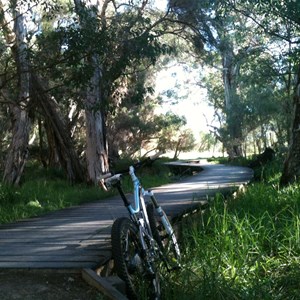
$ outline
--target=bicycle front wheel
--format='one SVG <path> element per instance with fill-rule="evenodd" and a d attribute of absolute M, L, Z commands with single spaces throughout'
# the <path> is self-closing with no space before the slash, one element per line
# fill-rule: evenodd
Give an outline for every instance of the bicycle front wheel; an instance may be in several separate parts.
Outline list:
<path fill-rule="evenodd" d="M 147 211 L 150 225 L 152 233 L 154 238 L 158 244 L 166 259 L 170 267 L 174 267 L 179 266 L 179 260 L 181 255 L 180 252 L 179 245 L 176 238 L 174 230 L 166 214 L 162 208 L 159 215 L 154 208 L 152 203 L 147 204 Z"/>
<path fill-rule="evenodd" d="M 125 282 L 127 295 L 131 299 L 160 299 L 160 286 L 159 275 L 155 267 L 154 261 L 149 259 L 147 254 L 143 249 L 139 237 L 139 233 L 137 228 L 129 218 L 118 218 L 114 223 L 112 227 L 111 237 L 112 241 L 112 252 L 116 271 L 119 277 Z"/>

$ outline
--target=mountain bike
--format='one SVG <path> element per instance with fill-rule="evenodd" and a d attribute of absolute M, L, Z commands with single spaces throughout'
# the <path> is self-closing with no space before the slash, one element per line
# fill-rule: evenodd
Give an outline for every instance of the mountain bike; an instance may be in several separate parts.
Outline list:
<path fill-rule="evenodd" d="M 129 217 L 121 217 L 116 219 L 113 224 L 111 234 L 112 252 L 115 269 L 118 275 L 125 283 L 127 296 L 131 299 L 161 299 L 161 294 L 160 279 L 162 267 L 169 271 L 180 268 L 180 249 L 172 226 L 166 214 L 163 209 L 159 204 L 153 192 L 149 190 L 144 189 L 135 173 L 135 170 L 153 162 L 161 153 L 155 155 L 135 164 L 130 166 L 123 171 L 119 171 L 114 174 L 110 173 L 104 175 L 98 180 L 102 187 L 106 190 L 113 188 L 117 189 L 129 213 Z M 125 194 L 122 187 L 122 177 L 125 175 L 130 175 L 133 185 L 133 204 Z M 144 197 L 147 197 L 147 202 Z"/>

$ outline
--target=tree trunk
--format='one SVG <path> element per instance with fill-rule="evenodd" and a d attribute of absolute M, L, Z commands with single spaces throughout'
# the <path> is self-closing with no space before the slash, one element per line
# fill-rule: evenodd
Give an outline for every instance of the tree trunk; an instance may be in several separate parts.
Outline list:
<path fill-rule="evenodd" d="M 52 127 L 51 122 L 48 117 L 45 117 L 44 127 L 46 132 L 47 140 L 48 148 L 47 146 L 48 153 L 47 160 L 47 164 L 49 167 L 56 168 L 63 166 L 64 165 L 60 163 L 59 158 L 58 152 L 57 150 L 55 134 Z M 44 112 L 43 112 L 44 114 L 46 113 Z"/>
<path fill-rule="evenodd" d="M 92 64 L 94 68 L 94 72 L 93 76 L 90 80 L 90 84 L 88 88 L 85 103 L 86 129 L 86 138 L 87 146 L 86 151 L 87 169 L 88 175 L 87 182 L 95 182 L 98 176 L 102 174 L 107 172 L 109 168 L 108 161 L 108 153 L 106 137 L 106 131 L 104 114 L 101 108 L 103 109 L 103 102 L 101 98 L 100 87 L 101 73 L 95 56 L 93 56 L 91 64 Z"/>
<path fill-rule="evenodd" d="M 299 179 L 300 175 L 300 66 L 299 64 L 296 79 L 296 83 L 294 91 L 294 100 L 293 98 L 294 113 L 291 134 L 291 140 L 288 152 L 286 159 L 284 163 L 283 171 L 280 182 L 281 185 L 286 185 L 294 182 Z"/>
<path fill-rule="evenodd" d="M 10 184 L 18 185 L 28 156 L 28 147 L 29 135 L 31 124 L 28 112 L 30 81 L 29 65 L 27 53 L 28 49 L 26 41 L 27 33 L 24 17 L 27 11 L 25 5 L 19 5 L 14 11 L 14 19 L 9 13 L 9 8 L 7 2 L 0 1 L 0 11 L 2 15 L 1 22 L 6 41 L 11 46 L 11 50 L 16 63 L 18 75 L 18 99 L 10 105 L 10 110 L 12 118 L 12 138 L 6 160 L 5 168 L 3 177 L 3 181 Z"/>
<path fill-rule="evenodd" d="M 10 46 L 16 62 L 19 79 L 19 92 L 18 103 L 12 105 L 13 127 L 13 135 L 6 163 L 3 180 L 9 183 L 18 184 L 23 170 L 28 153 L 28 145 L 30 126 L 30 122 L 28 112 L 29 101 L 33 96 L 37 99 L 36 103 L 41 106 L 47 121 L 51 124 L 54 139 L 59 160 L 62 166 L 66 171 L 69 179 L 71 182 L 83 180 L 84 176 L 82 169 L 68 133 L 65 123 L 57 110 L 57 105 L 53 99 L 47 95 L 40 79 L 31 72 L 27 55 L 27 46 L 26 41 L 27 35 L 24 17 L 29 12 L 26 0 L 23 5 L 21 3 L 15 11 L 15 19 L 8 14 L 9 8 L 7 3 L 0 0 L 0 10 L 4 18 L 1 19 L 3 30 L 7 42 Z M 10 26 L 14 20 L 14 26 Z"/>
<path fill-rule="evenodd" d="M 100 87 L 102 78 L 101 68 L 101 64 L 96 53 L 91 53 L 88 59 L 88 62 L 94 71 L 87 86 L 86 96 L 83 100 L 85 108 L 86 124 L 86 147 L 87 175 L 87 182 L 96 182 L 98 176 L 107 172 L 109 168 L 108 159 L 108 149 L 106 137 L 106 130 L 103 92 Z M 89 18 L 96 18 L 98 14 L 101 18 L 101 21 L 104 22 L 106 8 L 109 1 L 98 1 L 96 6 L 92 5 L 91 0 L 85 3 L 81 0 L 74 0 L 76 10 L 80 18 L 81 27 L 90 26 L 89 22 L 86 22 L 87 14 L 82 12 L 84 7 L 89 8 L 88 15 Z"/>
<path fill-rule="evenodd" d="M 48 164 L 47 163 L 45 152 L 44 139 L 43 129 L 43 125 L 40 115 L 38 118 L 38 127 L 39 145 L 39 154 L 40 160 L 44 168 L 47 168 Z"/>
<path fill-rule="evenodd" d="M 3 181 L 9 184 L 18 185 L 20 181 L 28 155 L 28 144 L 30 127 L 31 123 L 29 119 L 27 111 L 15 105 L 11 107 L 12 121 L 12 140 L 9 148 L 4 170 Z"/>
<path fill-rule="evenodd" d="M 84 181 L 84 171 L 80 163 L 79 157 L 76 153 L 67 125 L 60 113 L 58 105 L 54 99 L 44 91 L 48 90 L 44 87 L 45 81 L 32 74 L 33 81 L 32 84 L 32 91 L 33 97 L 37 105 L 39 105 L 47 123 L 47 131 L 48 141 L 52 146 L 54 158 L 58 157 L 60 164 L 67 174 L 68 179 L 71 183 Z"/>
<path fill-rule="evenodd" d="M 176 144 L 176 146 L 175 151 L 173 159 L 177 159 L 179 155 L 180 150 L 179 152 L 179 150 L 181 142 L 181 139 L 179 138 Z"/>
<path fill-rule="evenodd" d="M 242 134 L 240 116 L 239 118 L 240 113 L 237 108 L 238 95 L 236 90 L 237 88 L 237 78 L 239 70 L 238 62 L 234 62 L 234 54 L 232 49 L 228 45 L 228 48 L 222 52 L 223 64 L 223 78 L 225 97 L 225 103 L 226 121 L 228 128 L 228 141 L 225 145 L 228 154 L 230 159 L 237 157 L 243 156 L 242 145 L 243 141 Z"/>

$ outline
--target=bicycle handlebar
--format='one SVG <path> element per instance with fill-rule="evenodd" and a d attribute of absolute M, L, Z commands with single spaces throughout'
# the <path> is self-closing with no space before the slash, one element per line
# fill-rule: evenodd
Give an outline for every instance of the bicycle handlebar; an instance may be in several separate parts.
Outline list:
<path fill-rule="evenodd" d="M 148 157 L 149 159 L 153 161 L 157 159 L 157 158 L 165 152 L 162 151 L 161 151 L 157 152 L 157 153 L 153 155 Z"/>
<path fill-rule="evenodd" d="M 110 173 L 104 174 L 100 176 L 97 179 L 99 187 L 100 186 L 106 191 L 107 191 L 109 187 L 113 186 L 116 183 L 121 180 L 122 175 L 126 175 L 129 174 L 130 165 L 127 169 L 116 172 L 114 173 L 116 174 Z M 143 160 L 132 165 L 135 169 L 143 166 L 157 159 L 164 152 L 159 151 L 159 152 Z"/>

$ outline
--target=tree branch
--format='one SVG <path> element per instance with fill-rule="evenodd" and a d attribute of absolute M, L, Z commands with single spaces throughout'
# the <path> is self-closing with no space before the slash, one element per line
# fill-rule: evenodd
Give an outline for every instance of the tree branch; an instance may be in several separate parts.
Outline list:
<path fill-rule="evenodd" d="M 236 12 L 240 13 L 246 17 L 250 19 L 257 25 L 264 30 L 264 32 L 281 39 L 286 41 L 292 44 L 299 44 L 299 41 L 295 42 L 294 42 L 288 37 L 282 35 L 278 33 L 273 30 L 270 30 L 267 28 L 262 24 L 253 16 L 248 12 L 244 10 L 237 8 L 235 4 L 231 4 L 231 6 Z M 293 21 L 290 19 L 289 19 L 289 20 Z"/>

